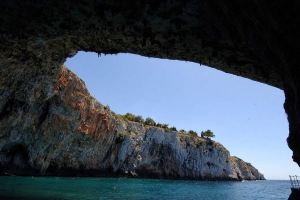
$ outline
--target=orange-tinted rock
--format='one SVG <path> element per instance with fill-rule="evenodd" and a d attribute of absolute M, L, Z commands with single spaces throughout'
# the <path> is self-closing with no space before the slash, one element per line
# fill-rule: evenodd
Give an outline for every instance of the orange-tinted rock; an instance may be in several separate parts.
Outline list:
<path fill-rule="evenodd" d="M 134 122 L 127 123 L 92 97 L 87 90 L 83 81 L 63 65 L 51 74 L 46 76 L 41 72 L 34 77 L 16 83 L 15 93 L 3 88 L 1 95 L 2 99 L 0 133 L 0 168 L 2 173 L 29 175 L 61 175 L 66 176 L 70 175 L 89 176 L 129 176 L 167 178 L 237 180 L 250 179 L 265 179 L 261 174 L 242 161 L 231 158 L 229 152 L 219 143 L 210 142 L 202 138 L 192 139 L 185 135 L 174 132 L 166 132 L 160 128 L 148 126 Z M 33 73 L 29 70 L 24 71 L 17 68 L 13 73 L 20 77 L 27 77 L 27 73 Z M 124 141 L 117 141 L 118 134 L 125 134 Z M 37 77 L 44 80 L 31 84 Z M 22 99 L 17 96 L 18 91 L 23 92 Z M 9 80 L 1 79 L 3 83 Z"/>

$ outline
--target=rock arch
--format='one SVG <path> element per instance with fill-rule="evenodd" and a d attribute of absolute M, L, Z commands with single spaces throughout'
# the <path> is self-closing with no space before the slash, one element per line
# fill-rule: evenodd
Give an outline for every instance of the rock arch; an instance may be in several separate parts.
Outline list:
<path fill-rule="evenodd" d="M 80 50 L 97 52 L 99 54 L 113 54 L 121 52 L 133 53 L 146 56 L 191 61 L 217 68 L 225 72 L 234 74 L 267 84 L 284 90 L 286 99 L 284 106 L 289 122 L 289 136 L 287 140 L 289 146 L 293 152 L 293 160 L 300 165 L 300 102 L 299 98 L 300 86 L 298 65 L 300 61 L 298 56 L 299 44 L 297 26 L 300 20 L 298 13 L 300 6 L 299 1 L 268 1 L 246 0 L 235 2 L 228 0 L 217 1 L 193 0 L 186 1 L 182 0 L 138 1 L 97 0 L 81 1 L 66 0 L 60 1 L 40 1 L 28 0 L 24 1 L 10 0 L 3 0 L 0 4 L 0 47 L 1 51 L 0 60 L 0 79 L 1 91 L 0 116 L 5 112 L 21 109 L 27 106 L 26 97 L 30 92 L 43 91 L 31 101 L 42 107 L 38 102 L 47 98 L 47 91 L 52 88 L 54 83 L 45 83 L 47 87 L 35 91 L 32 85 L 46 81 L 46 77 L 55 74 L 66 58 L 74 55 Z M 17 103 L 8 110 L 4 108 L 9 100 Z"/>

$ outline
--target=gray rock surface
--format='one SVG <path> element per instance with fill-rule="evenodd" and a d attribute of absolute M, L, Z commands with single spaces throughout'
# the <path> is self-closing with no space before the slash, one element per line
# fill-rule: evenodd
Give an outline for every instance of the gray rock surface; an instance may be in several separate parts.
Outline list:
<path fill-rule="evenodd" d="M 231 157 L 229 151 L 219 143 L 203 138 L 196 137 L 192 138 L 186 134 L 175 132 L 166 132 L 160 128 L 147 126 L 142 128 L 141 124 L 134 122 L 130 122 L 127 126 L 125 138 L 120 147 L 117 153 L 117 159 L 113 166 L 115 170 L 120 170 L 125 173 L 132 171 L 141 176 L 150 176 L 162 178 L 176 178 L 199 179 L 212 179 L 235 180 L 263 180 L 264 176 L 255 168 L 237 157 Z"/>
<path fill-rule="evenodd" d="M 200 137 L 191 137 L 186 134 L 175 132 L 166 132 L 161 128 L 143 125 L 135 122 L 125 122 L 121 117 L 110 110 L 108 106 L 104 106 L 92 97 L 88 92 L 83 81 L 65 67 L 61 66 L 50 75 L 44 76 L 42 72 L 37 72 L 35 76 L 28 77 L 27 74 L 32 74 L 31 70 L 7 71 L 7 77 L 11 78 L 10 74 L 15 74 L 19 77 L 25 77 L 20 81 L 15 83 L 15 87 L 1 89 L 0 115 L 1 119 L 0 130 L 0 173 L 5 174 L 37 175 L 76 176 L 131 176 L 161 178 L 199 179 L 226 180 L 261 180 L 265 177 L 249 164 L 236 157 L 231 157 L 229 151 L 219 143 Z M 124 135 L 124 140 L 119 140 L 120 135 Z M 5 77 L 0 80 L 5 83 Z M 37 78 L 43 80 L 37 82 Z"/>

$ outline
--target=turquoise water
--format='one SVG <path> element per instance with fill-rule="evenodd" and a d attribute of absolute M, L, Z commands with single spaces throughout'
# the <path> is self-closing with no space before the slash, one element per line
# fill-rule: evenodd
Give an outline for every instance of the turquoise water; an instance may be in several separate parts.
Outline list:
<path fill-rule="evenodd" d="M 290 193 L 290 185 L 289 181 L 275 181 L 271 180 L 265 181 L 224 182 L 202 181 L 147 179 L 115 178 L 89 178 L 49 177 L 9 177 L 2 176 L 0 179 L 0 199 L 63 199 L 68 199 L 72 200 L 79 199 L 130 199 L 134 200 L 139 199 L 182 199 L 186 200 L 193 199 L 235 200 L 278 199 L 287 199 Z"/>

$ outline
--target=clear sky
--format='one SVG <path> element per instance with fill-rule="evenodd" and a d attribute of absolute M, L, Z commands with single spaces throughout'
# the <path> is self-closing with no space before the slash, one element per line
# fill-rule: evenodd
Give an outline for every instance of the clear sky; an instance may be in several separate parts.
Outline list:
<path fill-rule="evenodd" d="M 199 133 L 208 129 L 212 130 L 216 136 L 214 140 L 224 145 L 230 152 L 231 156 L 237 156 L 256 167 L 268 179 L 289 179 L 289 175 L 300 175 L 298 165 L 292 161 L 292 151 L 287 147 L 288 125 L 287 118 L 283 108 L 284 94 L 282 90 L 260 83 L 233 75 L 205 66 L 190 62 L 142 57 L 137 55 L 127 54 L 109 55 L 98 57 L 96 53 L 79 52 L 76 56 L 67 59 L 66 66 L 84 80 L 91 95 L 103 104 L 110 106 L 111 110 L 122 115 L 128 112 L 137 115 L 141 115 L 144 119 L 150 117 L 157 122 L 169 124 L 169 127 L 174 126 L 178 129 L 193 130 Z"/>

